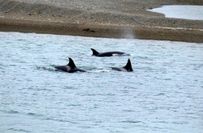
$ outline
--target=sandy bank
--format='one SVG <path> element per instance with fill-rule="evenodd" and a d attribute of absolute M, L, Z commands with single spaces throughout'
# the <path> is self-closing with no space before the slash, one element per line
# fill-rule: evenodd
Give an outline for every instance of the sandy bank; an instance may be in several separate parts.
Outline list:
<path fill-rule="evenodd" d="M 170 19 L 166 18 L 161 14 L 154 13 L 145 11 L 147 9 L 159 6 L 163 4 L 202 4 L 203 2 L 200 1 L 195 3 L 191 0 L 188 0 L 187 2 L 179 0 L 167 0 L 169 1 L 153 0 L 146 1 L 138 0 L 102 0 L 79 0 L 75 1 L 67 0 L 60 1 L 54 0 L 47 1 L 43 0 L 35 0 L 34 2 L 31 0 L 0 0 L 0 31 L 12 31 L 31 32 L 48 33 L 59 34 L 80 35 L 84 36 L 107 37 L 116 37 L 152 39 L 170 40 L 194 42 L 203 42 L 203 21 L 198 21 L 175 19 Z"/>

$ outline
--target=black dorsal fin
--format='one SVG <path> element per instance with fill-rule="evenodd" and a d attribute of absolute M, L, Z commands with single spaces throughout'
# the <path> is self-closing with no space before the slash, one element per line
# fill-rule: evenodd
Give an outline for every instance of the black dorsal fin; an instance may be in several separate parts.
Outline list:
<path fill-rule="evenodd" d="M 69 60 L 68 66 L 71 66 L 69 67 L 73 69 L 76 68 L 76 66 L 74 62 L 70 57 Z"/>
<path fill-rule="evenodd" d="M 91 54 L 96 56 L 100 53 L 95 50 L 96 49 L 91 48 L 91 49 L 93 53 L 94 54 Z"/>
<path fill-rule="evenodd" d="M 130 59 L 128 59 L 127 64 L 122 68 L 124 68 L 128 71 L 133 71 Z"/>

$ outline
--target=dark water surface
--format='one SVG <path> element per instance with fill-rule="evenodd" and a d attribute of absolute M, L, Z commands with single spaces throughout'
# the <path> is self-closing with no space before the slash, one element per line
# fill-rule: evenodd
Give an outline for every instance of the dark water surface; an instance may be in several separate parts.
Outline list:
<path fill-rule="evenodd" d="M 169 133 L 203 133 L 203 44 L 188 43 L 182 42 L 160 41 L 129 39 L 111 39 L 80 37 L 49 35 L 14 33 L 8 33 L 0 32 L 0 133 L 65 133 L 69 132 L 78 133 Z M 78 67 L 86 70 L 89 72 L 71 74 L 54 71 L 52 65 L 65 65 L 68 61 L 68 57 L 72 57 Z M 91 56 L 90 48 L 94 48 L 100 51 L 106 51 L 117 50 L 129 53 L 131 56 L 100 58 Z M 108 67 L 123 66 L 126 62 L 129 57 L 133 65 L 134 72 L 130 73 L 113 71 Z"/>

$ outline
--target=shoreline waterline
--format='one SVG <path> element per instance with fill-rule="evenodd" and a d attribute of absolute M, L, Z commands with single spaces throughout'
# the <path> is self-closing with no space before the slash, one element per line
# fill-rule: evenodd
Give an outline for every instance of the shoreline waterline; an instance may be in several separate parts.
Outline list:
<path fill-rule="evenodd" d="M 0 17 L 0 31 L 8 32 L 12 31 L 14 32 L 35 33 L 52 34 L 65 35 L 73 35 L 80 36 L 95 37 L 116 38 L 128 38 L 133 39 L 131 38 L 142 39 L 163 40 L 177 41 L 190 42 L 202 43 L 203 41 L 203 32 L 201 29 L 177 28 L 168 27 L 148 26 L 130 26 L 108 25 L 110 26 L 104 25 L 86 25 L 68 24 L 64 23 L 58 24 L 50 22 L 49 23 L 45 22 L 30 21 L 30 20 L 22 22 L 13 20 L 5 20 L 5 18 L 2 22 Z"/>

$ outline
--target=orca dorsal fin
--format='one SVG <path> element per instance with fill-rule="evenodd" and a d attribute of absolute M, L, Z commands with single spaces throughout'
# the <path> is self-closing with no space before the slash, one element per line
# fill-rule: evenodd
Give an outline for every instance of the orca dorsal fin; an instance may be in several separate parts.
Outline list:
<path fill-rule="evenodd" d="M 68 62 L 67 66 L 71 66 L 69 67 L 73 69 L 76 68 L 76 66 L 74 62 L 70 57 L 69 59 L 69 64 Z"/>
<path fill-rule="evenodd" d="M 128 59 L 127 63 L 123 68 L 127 69 L 126 70 L 131 72 L 132 71 L 133 71 L 130 59 Z"/>
<path fill-rule="evenodd" d="M 94 54 L 91 54 L 96 56 L 100 53 L 99 52 L 92 48 L 91 49 L 93 53 Z"/>

